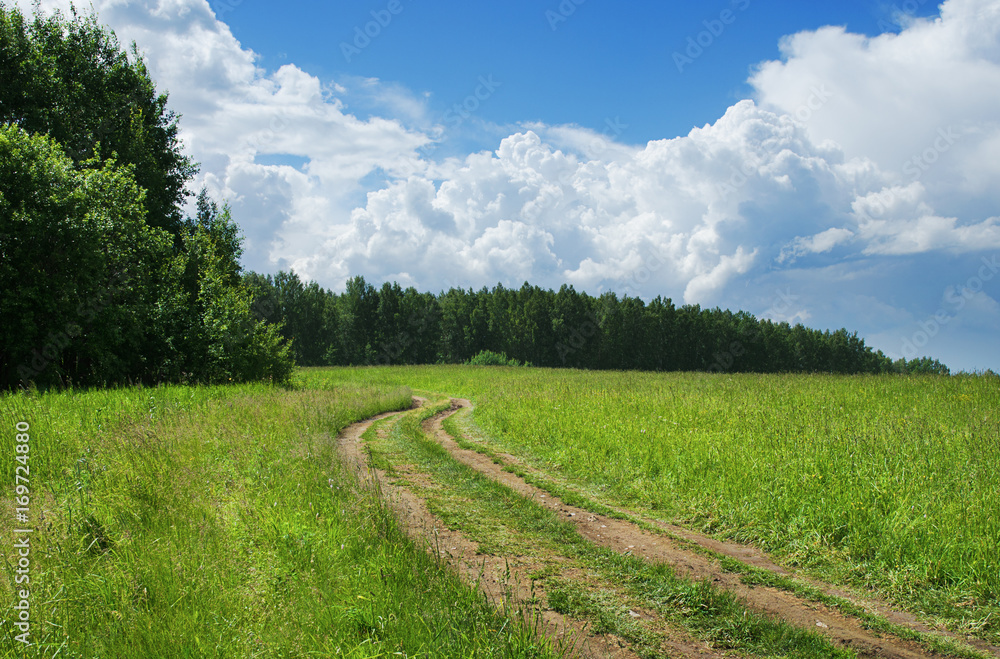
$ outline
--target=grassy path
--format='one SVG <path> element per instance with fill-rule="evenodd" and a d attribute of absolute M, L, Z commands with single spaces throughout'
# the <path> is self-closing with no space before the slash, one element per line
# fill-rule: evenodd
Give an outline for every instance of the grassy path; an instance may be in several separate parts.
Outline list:
<path fill-rule="evenodd" d="M 934 656 L 915 642 L 878 635 L 867 630 L 857 621 L 817 602 L 804 601 L 782 589 L 745 583 L 739 574 L 722 568 L 719 562 L 632 523 L 572 506 L 503 469 L 503 459 L 459 447 L 442 427 L 442 420 L 465 402 L 443 400 L 425 410 L 412 411 L 367 431 L 365 448 L 378 471 L 383 490 L 399 500 L 406 527 L 424 534 L 435 553 L 451 555 L 467 576 L 477 575 L 482 588 L 530 617 L 537 616 L 540 628 L 564 638 L 566 630 L 577 630 L 574 650 L 585 656 L 614 656 L 614 645 L 624 639 L 638 656 L 719 656 L 719 652 L 750 656 L 858 656 L 911 658 Z M 580 620 L 593 632 L 581 645 Z M 553 614 L 569 614 L 572 623 Z"/>
<path fill-rule="evenodd" d="M 723 544 L 756 546 L 809 590 L 808 578 L 814 580 L 817 599 L 837 594 L 837 589 L 890 603 L 890 611 L 873 603 L 894 623 L 949 631 L 972 642 L 1000 646 L 1000 470 L 1000 378 L 852 377 L 821 375 L 781 376 L 590 372 L 559 369 L 522 369 L 428 366 L 303 371 L 298 377 L 314 386 L 337 386 L 341 381 L 404 385 L 470 399 L 476 403 L 475 421 L 490 449 L 513 454 L 551 480 L 593 502 L 641 512 L 643 518 L 665 522 L 678 534 L 703 534 Z"/>
<path fill-rule="evenodd" d="M 599 635 L 588 638 L 584 625 L 554 610 L 542 610 L 533 605 L 546 594 L 531 577 L 542 567 L 536 562 L 525 561 L 520 557 L 508 557 L 481 553 L 479 543 L 468 539 L 460 532 L 450 529 L 429 509 L 426 501 L 404 484 L 430 486 L 430 480 L 411 465 L 393 465 L 388 472 L 370 465 L 365 438 L 385 438 L 393 426 L 401 421 L 398 413 L 388 413 L 348 427 L 338 437 L 338 448 L 347 463 L 355 469 L 360 480 L 379 497 L 389 501 L 397 517 L 410 536 L 422 543 L 439 560 L 452 566 L 469 582 L 473 583 L 498 608 L 522 620 L 528 627 L 554 641 L 559 652 L 569 655 L 597 659 L 604 657 L 631 659 L 636 656 L 623 641 L 611 635 Z M 706 652 L 705 657 L 720 656 Z"/>
<path fill-rule="evenodd" d="M 917 620 L 882 603 L 851 601 L 842 591 L 814 581 L 797 581 L 756 548 L 726 542 L 646 519 L 631 511 L 611 509 L 553 483 L 547 476 L 524 466 L 517 458 L 465 437 L 460 428 L 471 424 L 466 414 L 471 405 L 468 400 L 439 398 L 432 403 L 341 442 L 342 449 L 362 468 L 370 460 L 382 491 L 398 502 L 397 511 L 410 532 L 423 537 L 434 553 L 454 561 L 462 573 L 497 601 L 535 622 L 537 628 L 580 656 L 720 656 L 719 651 L 751 656 L 851 656 L 908 659 L 946 655 L 982 656 L 950 635 L 929 635 Z M 756 616 L 761 628 L 751 625 L 734 633 L 731 627 L 733 609 L 742 617 Z M 468 482 L 486 480 L 494 489 L 476 496 Z M 687 599 L 676 594 L 694 585 L 704 591 Z M 497 510 L 484 505 L 483 497 L 507 501 Z M 995 654 L 998 650 L 980 643 L 981 649 Z M 712 600 L 731 598 L 727 607 Z M 713 608 L 711 615 L 702 615 L 704 606 Z M 830 639 L 815 645 L 816 637 Z M 664 578 L 663 567 L 673 574 Z"/>

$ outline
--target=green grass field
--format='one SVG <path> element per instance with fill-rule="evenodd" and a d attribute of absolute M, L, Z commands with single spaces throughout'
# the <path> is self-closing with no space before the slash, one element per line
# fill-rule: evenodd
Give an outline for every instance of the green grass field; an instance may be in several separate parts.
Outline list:
<path fill-rule="evenodd" d="M 779 376 L 625 373 L 441 366 L 437 367 L 302 370 L 292 390 L 259 386 L 137 388 L 0 396 L 5 482 L 3 619 L 16 621 L 18 599 L 15 502 L 16 426 L 30 424 L 31 638 L 44 657 L 266 657 L 419 655 L 529 657 L 554 655 L 519 618 L 486 599 L 407 537 L 381 499 L 364 489 L 339 459 L 332 436 L 353 421 L 409 406 L 411 389 L 473 399 L 475 424 L 490 447 L 514 453 L 587 500 L 634 509 L 722 537 L 760 544 L 781 560 L 830 581 L 860 586 L 996 644 L 1000 639 L 1000 381 L 994 378 Z M 0 656 L 28 656 L 9 623 L 0 635 Z"/>
<path fill-rule="evenodd" d="M 570 482 L 591 498 L 652 511 L 658 517 L 721 536 L 759 544 L 790 565 L 806 567 L 828 580 L 865 587 L 908 607 L 947 620 L 953 628 L 997 641 L 1000 637 L 1000 429 L 1000 380 L 995 378 L 877 377 L 620 373 L 498 368 L 415 367 L 303 371 L 298 377 L 319 387 L 347 381 L 411 386 L 473 399 L 477 423 L 497 445 Z"/>
<path fill-rule="evenodd" d="M 0 419 L 6 452 L 1 472 L 8 492 L 3 520 L 5 578 L 0 581 L 4 623 L 0 644 L 0 656 L 120 657 L 382 657 L 441 653 L 447 656 L 550 657 L 519 618 L 513 620 L 407 538 L 381 500 L 360 488 L 353 472 L 340 463 L 332 437 L 348 423 L 411 405 L 408 388 L 347 385 L 334 391 L 285 390 L 260 386 L 143 388 L 36 395 L 11 395 L 0 397 Z M 14 509 L 16 423 L 30 424 L 30 551 L 29 584 L 15 585 L 14 568 L 19 559 L 13 547 Z M 18 589 L 30 588 L 30 650 L 16 639 Z"/>

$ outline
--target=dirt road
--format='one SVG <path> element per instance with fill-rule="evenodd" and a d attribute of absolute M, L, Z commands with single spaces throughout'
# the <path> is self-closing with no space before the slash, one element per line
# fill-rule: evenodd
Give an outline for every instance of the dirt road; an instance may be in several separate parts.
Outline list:
<path fill-rule="evenodd" d="M 725 542 L 657 521 L 661 532 L 651 532 L 632 521 L 609 517 L 567 504 L 559 498 L 503 468 L 509 464 L 528 469 L 513 455 L 490 456 L 461 447 L 443 428 L 444 419 L 472 403 L 463 399 L 451 399 L 451 408 L 422 422 L 423 431 L 443 446 L 454 459 L 551 510 L 574 525 L 579 534 L 588 541 L 620 553 L 630 553 L 649 562 L 669 565 L 677 574 L 700 581 L 706 579 L 738 596 L 750 609 L 824 635 L 836 645 L 851 648 L 858 656 L 909 659 L 938 656 L 916 642 L 866 630 L 859 620 L 824 604 L 797 596 L 787 590 L 744 583 L 740 575 L 724 569 L 712 552 L 785 577 L 791 574 L 754 547 Z M 524 602 L 546 601 L 543 588 L 529 577 L 541 565 L 531 557 L 483 555 L 476 544 L 447 528 L 429 511 L 425 501 L 404 484 L 388 484 L 385 474 L 371 469 L 364 457 L 361 436 L 372 422 L 393 415 L 385 415 L 350 427 L 339 436 L 342 452 L 370 484 L 379 483 L 385 495 L 396 504 L 401 521 L 413 536 L 425 539 L 432 550 L 451 560 L 470 581 L 475 581 L 493 601 L 521 607 Z M 544 634 L 572 648 L 572 654 L 587 657 L 636 657 L 623 639 L 607 634 L 590 635 L 584 623 L 546 608 L 534 607 Z M 659 631 L 666 655 L 684 657 L 723 657 L 701 640 L 654 620 L 643 621 Z M 876 601 L 858 598 L 827 584 L 809 583 L 825 593 L 848 599 L 898 625 L 920 632 L 931 631 L 913 616 Z M 404 482 L 418 485 L 423 475 L 403 465 Z M 977 648 L 1000 658 L 1000 650 L 978 642 Z M 619 511 L 632 520 L 641 517 L 633 511 Z M 651 618 L 648 612 L 634 615 Z"/>

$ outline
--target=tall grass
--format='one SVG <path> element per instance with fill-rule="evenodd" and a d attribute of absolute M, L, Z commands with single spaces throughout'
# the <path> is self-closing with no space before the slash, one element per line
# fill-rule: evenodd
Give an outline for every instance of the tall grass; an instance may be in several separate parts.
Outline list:
<path fill-rule="evenodd" d="M 474 398 L 477 422 L 502 445 L 612 501 L 653 509 L 662 517 L 742 541 L 756 542 L 794 564 L 817 566 L 928 611 L 970 620 L 972 630 L 996 636 L 1000 587 L 1000 380 L 993 377 L 954 377 L 658 374 L 509 369 L 414 368 L 332 372 L 325 377 L 400 383 Z"/>
<path fill-rule="evenodd" d="M 409 407 L 409 389 L 350 385 L 333 391 L 290 391 L 252 385 L 235 387 L 172 387 L 0 397 L 0 426 L 7 457 L 1 461 L 2 482 L 14 489 L 14 423 L 25 420 L 31 427 L 31 572 L 31 638 L 39 655 L 67 657 L 289 657 L 316 656 L 375 657 L 441 652 L 456 656 L 544 656 L 529 630 L 511 621 L 405 536 L 379 498 L 360 489 L 352 471 L 341 464 L 332 436 L 347 424 L 383 411 Z M 5 620 L 14 619 L 15 587 L 12 567 L 17 557 L 8 539 L 2 548 L 6 567 L 0 602 Z M 19 632 L 5 623 L 0 640 L 2 656 L 30 656 L 14 637 Z M 14 519 L 9 496 L 2 536 L 11 539 Z"/>

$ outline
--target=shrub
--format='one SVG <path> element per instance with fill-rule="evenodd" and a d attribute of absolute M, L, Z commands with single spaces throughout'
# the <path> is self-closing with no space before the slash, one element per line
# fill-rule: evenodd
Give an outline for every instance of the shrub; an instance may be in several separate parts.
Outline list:
<path fill-rule="evenodd" d="M 512 358 L 508 358 L 506 354 L 502 352 L 499 353 L 487 350 L 483 350 L 466 362 L 468 365 L 491 366 L 522 366 L 522 363 L 517 360 Z"/>

